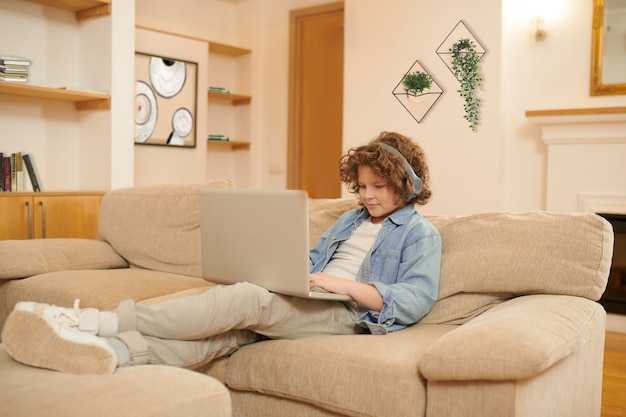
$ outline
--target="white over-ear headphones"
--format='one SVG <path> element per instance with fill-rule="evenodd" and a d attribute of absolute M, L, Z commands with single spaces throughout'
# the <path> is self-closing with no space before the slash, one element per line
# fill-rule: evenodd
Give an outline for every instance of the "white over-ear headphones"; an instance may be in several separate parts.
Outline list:
<path fill-rule="evenodd" d="M 408 197 L 413 198 L 421 194 L 423 187 L 423 183 L 421 179 L 417 176 L 414 170 L 406 158 L 395 148 L 385 143 L 379 142 L 380 146 L 387 151 L 393 154 L 401 157 L 404 163 L 407 176 L 412 180 L 413 187 L 415 194 Z"/>

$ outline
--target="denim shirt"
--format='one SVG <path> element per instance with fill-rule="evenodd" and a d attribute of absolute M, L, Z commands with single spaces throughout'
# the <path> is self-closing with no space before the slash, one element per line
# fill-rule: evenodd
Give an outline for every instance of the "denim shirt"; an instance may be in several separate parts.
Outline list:
<path fill-rule="evenodd" d="M 367 309 L 361 306 L 361 314 L 357 321 L 358 325 L 369 329 L 372 334 L 385 334 L 391 331 L 399 330 L 417 322 L 429 312 L 437 299 L 438 293 L 441 263 L 441 240 L 438 230 L 416 210 L 413 205 L 408 205 L 384 219 L 382 226 L 371 249 L 365 258 L 357 274 L 357 281 L 372 285 L 378 290 L 383 299 L 383 306 L 380 312 Z M 310 252 L 310 273 L 322 271 L 341 242 L 346 241 L 361 223 L 370 217 L 365 207 L 343 213 L 333 226 L 324 233 L 315 247 Z"/>

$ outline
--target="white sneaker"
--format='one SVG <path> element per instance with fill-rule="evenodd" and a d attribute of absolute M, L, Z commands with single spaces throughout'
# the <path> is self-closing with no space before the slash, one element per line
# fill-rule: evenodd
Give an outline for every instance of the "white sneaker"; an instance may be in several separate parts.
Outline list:
<path fill-rule="evenodd" d="M 74 309 L 58 307 L 53 305 L 42 304 L 31 302 L 19 302 L 7 319 L 2 332 L 2 342 L 10 356 L 19 362 L 32 366 L 77 374 L 112 374 L 118 364 L 114 352 L 105 339 L 95 336 L 91 330 L 87 331 L 80 330 L 82 318 L 82 314 L 76 302 Z"/>

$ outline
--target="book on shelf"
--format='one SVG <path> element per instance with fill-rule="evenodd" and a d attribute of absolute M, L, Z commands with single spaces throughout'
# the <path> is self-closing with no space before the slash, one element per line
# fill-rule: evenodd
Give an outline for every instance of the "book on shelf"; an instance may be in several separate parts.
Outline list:
<path fill-rule="evenodd" d="M 222 141 L 229 141 L 230 139 L 229 137 L 225 135 L 215 134 L 209 134 L 208 137 L 209 140 Z"/>
<path fill-rule="evenodd" d="M 12 191 L 16 191 L 18 190 L 17 185 L 17 178 L 16 171 L 17 167 L 16 162 L 16 154 L 12 152 L 11 157 L 11 170 L 10 174 L 11 184 L 11 189 Z"/>
<path fill-rule="evenodd" d="M 0 81 L 6 82 L 23 83 L 28 82 L 28 71 L 31 61 L 23 58 L 7 56 L 0 56 Z"/>
<path fill-rule="evenodd" d="M 28 74 L 16 74 L 4 73 L 0 73 L 0 81 L 8 82 L 25 83 L 28 81 Z"/>
<path fill-rule="evenodd" d="M 33 191 L 37 192 L 41 192 L 41 189 L 39 183 L 33 163 L 29 154 L 23 154 L 22 157 L 24 164 L 26 167 L 27 172 L 30 179 Z"/>
<path fill-rule="evenodd" d="M 28 74 L 28 69 L 27 67 L 17 66 L 9 66 L 1 64 L 0 65 L 0 73 L 13 74 Z"/>
<path fill-rule="evenodd" d="M 16 152 L 15 161 L 16 182 L 16 186 L 15 190 L 19 192 L 24 191 L 23 174 L 23 169 L 22 152 Z"/>
<path fill-rule="evenodd" d="M 3 184 L 3 190 L 6 191 L 11 191 L 11 156 L 4 156 L 3 159 L 3 171 L 2 176 Z"/>
<path fill-rule="evenodd" d="M 9 154 L 0 152 L 0 192 L 16 192 L 25 191 L 24 186 L 25 177 L 27 174 L 31 182 L 33 191 L 40 193 L 41 189 L 30 155 L 21 152 L 17 152 Z"/>
<path fill-rule="evenodd" d="M 30 66 L 31 62 L 30 60 L 24 58 L 13 56 L 0 56 L 0 65 L 13 66 Z"/>
<path fill-rule="evenodd" d="M 209 90 L 210 91 L 217 92 L 226 94 L 230 94 L 230 92 L 228 89 L 221 87 L 211 87 L 210 85 Z"/>

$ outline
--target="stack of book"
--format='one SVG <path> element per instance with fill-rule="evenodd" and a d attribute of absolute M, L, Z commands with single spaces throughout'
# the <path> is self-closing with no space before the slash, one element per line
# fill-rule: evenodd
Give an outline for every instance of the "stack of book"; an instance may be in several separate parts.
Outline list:
<path fill-rule="evenodd" d="M 0 152 L 0 192 L 16 192 L 24 191 L 24 171 L 26 171 L 30 179 L 33 191 L 40 192 L 41 190 L 37 176 L 30 155 L 22 152 L 18 152 L 7 154 Z"/>
<path fill-rule="evenodd" d="M 229 141 L 230 139 L 228 136 L 220 134 L 209 134 L 208 136 L 208 140 L 225 141 Z"/>
<path fill-rule="evenodd" d="M 30 60 L 17 57 L 5 56 L 0 56 L 0 81 L 22 83 L 28 82 L 28 71 L 31 63 Z"/>

